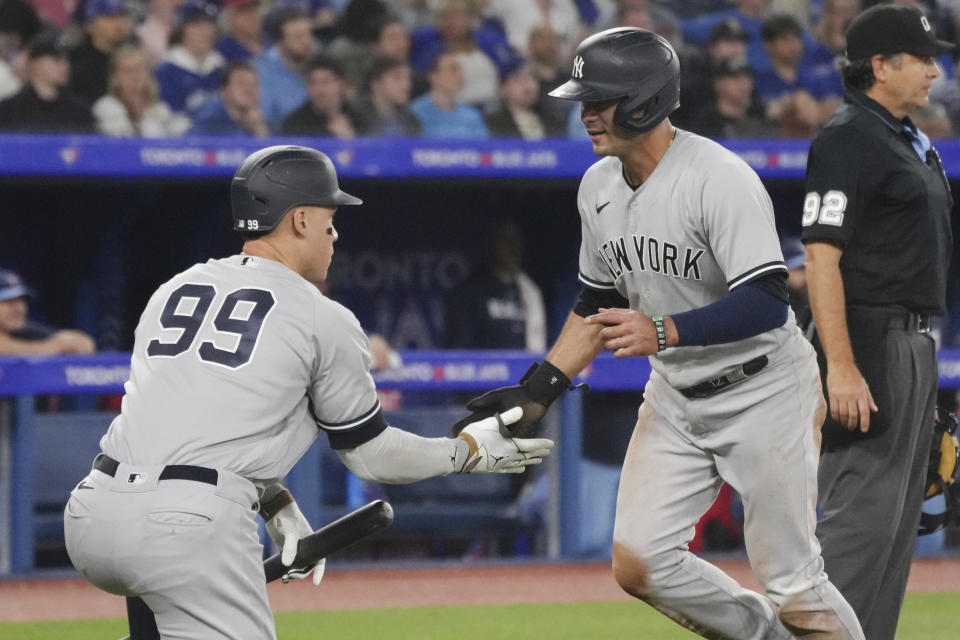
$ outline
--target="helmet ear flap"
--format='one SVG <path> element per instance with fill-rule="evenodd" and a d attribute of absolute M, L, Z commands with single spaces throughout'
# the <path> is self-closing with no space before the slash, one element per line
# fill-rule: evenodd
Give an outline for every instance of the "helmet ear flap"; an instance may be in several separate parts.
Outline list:
<path fill-rule="evenodd" d="M 614 122 L 624 130 L 635 133 L 644 133 L 653 129 L 666 117 L 679 106 L 679 79 L 666 83 L 661 89 L 645 100 L 641 97 L 627 98 L 619 104 L 614 114 Z M 632 116 L 638 111 L 643 111 L 643 115 L 638 118 Z"/>
<path fill-rule="evenodd" d="M 653 128 L 658 122 L 650 123 L 648 116 L 651 112 L 656 110 L 659 96 L 655 95 L 644 101 L 636 98 L 623 100 L 617 107 L 614 114 L 614 121 L 620 128 L 633 133 L 643 133 Z M 640 117 L 633 117 L 639 112 L 643 112 Z"/>

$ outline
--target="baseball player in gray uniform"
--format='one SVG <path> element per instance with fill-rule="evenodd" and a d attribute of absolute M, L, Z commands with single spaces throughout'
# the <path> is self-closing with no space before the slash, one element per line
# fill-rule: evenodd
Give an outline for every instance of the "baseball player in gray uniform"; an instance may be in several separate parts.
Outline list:
<path fill-rule="evenodd" d="M 285 146 L 262 149 L 244 160 L 230 185 L 234 226 L 245 238 L 242 254 L 198 264 L 161 285 L 149 301 L 136 330 L 130 375 L 120 413 L 104 437 L 92 470 L 73 490 L 65 511 L 67 553 L 82 576 L 100 588 L 145 604 L 145 614 L 131 621 L 131 638 L 221 639 L 249 640 L 275 638 L 273 617 L 268 604 L 256 518 L 258 510 L 287 567 L 293 562 L 298 541 L 313 530 L 281 481 L 322 430 L 344 464 L 359 477 L 376 482 L 405 483 L 456 472 L 521 472 L 551 450 L 550 440 L 503 438 L 496 419 L 478 420 L 458 438 L 423 438 L 386 424 L 371 377 L 367 339 L 352 312 L 322 295 L 315 284 L 324 281 L 338 236 L 333 224 L 336 207 L 362 203 L 339 189 L 335 169 L 327 156 L 311 148 Z M 519 407 L 499 417 L 506 424 L 521 417 Z M 324 561 L 313 567 L 313 583 L 319 583 Z M 310 568 L 284 576 L 302 579 Z"/>
<path fill-rule="evenodd" d="M 613 571 L 622 589 L 707 639 L 747 640 L 802 637 L 862 639 L 863 635 L 853 611 L 825 574 L 815 531 L 819 432 L 826 412 L 813 351 L 796 326 L 787 302 L 786 277 L 770 200 L 756 174 L 734 154 L 708 139 L 674 128 L 667 117 L 678 105 L 679 68 L 676 54 L 666 39 L 640 28 L 616 28 L 588 37 L 578 48 L 571 79 L 550 95 L 582 102 L 582 119 L 599 159 L 583 176 L 577 202 L 582 224 L 579 277 L 583 289 L 554 347 L 517 385 L 489 392 L 466 405 L 475 412 L 464 423 L 508 406 L 523 406 L 524 418 L 510 428 L 524 432 L 603 348 L 619 358 L 650 356 L 652 371 L 623 465 L 613 537 Z M 687 551 L 698 520 L 714 501 L 724 480 L 743 496 L 745 540 L 751 565 L 766 595 L 747 590 L 719 569 Z"/>

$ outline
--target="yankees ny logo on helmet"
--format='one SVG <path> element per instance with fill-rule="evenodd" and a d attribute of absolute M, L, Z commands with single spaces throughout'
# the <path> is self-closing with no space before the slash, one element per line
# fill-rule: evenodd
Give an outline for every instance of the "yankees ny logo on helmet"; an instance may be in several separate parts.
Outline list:
<path fill-rule="evenodd" d="M 573 78 L 583 78 L 583 69 L 584 61 L 582 57 L 576 55 L 573 65 L 572 74 L 571 74 Z"/>

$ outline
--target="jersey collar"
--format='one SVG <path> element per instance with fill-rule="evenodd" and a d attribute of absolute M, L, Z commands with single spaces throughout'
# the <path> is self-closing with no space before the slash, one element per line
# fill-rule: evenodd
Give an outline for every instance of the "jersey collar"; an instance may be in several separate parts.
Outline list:
<path fill-rule="evenodd" d="M 845 99 L 849 102 L 864 109 L 880 119 L 890 128 L 899 134 L 907 133 L 914 136 L 917 128 L 907 116 L 903 120 L 899 120 L 878 102 L 861 92 L 854 90 L 848 90 L 845 94 Z"/>
<path fill-rule="evenodd" d="M 878 102 L 861 92 L 849 89 L 845 94 L 845 98 L 848 102 L 865 110 L 880 119 L 884 124 L 911 144 L 921 161 L 926 162 L 928 152 L 931 148 L 930 142 L 926 135 L 920 131 L 908 116 L 899 120 Z"/>

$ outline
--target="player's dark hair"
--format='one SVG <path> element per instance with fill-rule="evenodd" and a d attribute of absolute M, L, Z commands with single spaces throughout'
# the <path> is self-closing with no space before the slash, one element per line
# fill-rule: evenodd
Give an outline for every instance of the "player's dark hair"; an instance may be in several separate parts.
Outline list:
<path fill-rule="evenodd" d="M 235 61 L 230 63 L 222 69 L 219 79 L 219 86 L 222 88 L 228 85 L 235 72 L 242 71 L 247 71 L 256 74 L 255 67 L 250 63 L 246 61 Z"/>
<path fill-rule="evenodd" d="M 872 67 L 872 58 L 852 60 L 843 57 L 838 60 L 838 68 L 842 78 L 845 88 L 864 92 L 871 88 L 876 82 Z M 898 54 L 883 55 L 884 60 L 893 61 L 895 65 L 899 65 L 899 59 L 902 54 Z"/>

